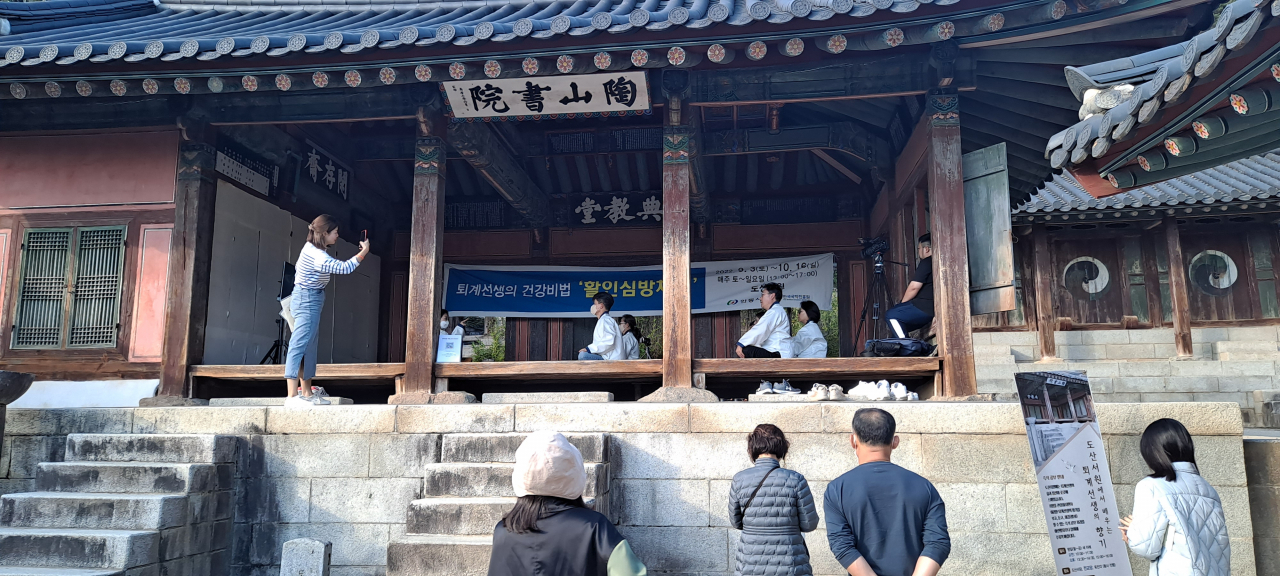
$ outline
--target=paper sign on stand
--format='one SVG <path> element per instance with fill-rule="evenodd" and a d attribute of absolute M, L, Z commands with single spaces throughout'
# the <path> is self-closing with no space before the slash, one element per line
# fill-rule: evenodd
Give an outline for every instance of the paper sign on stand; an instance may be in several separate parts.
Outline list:
<path fill-rule="evenodd" d="M 451 363 L 461 362 L 461 357 L 463 345 L 462 341 L 463 335 L 445 335 L 441 334 L 439 338 L 438 352 L 436 362 L 441 363 Z"/>
<path fill-rule="evenodd" d="M 1126 545 L 1122 539 L 1119 522 L 1122 515 L 1117 504 L 1108 464 L 1087 378 L 1083 372 L 1040 372 L 1015 374 L 1015 378 L 1028 435 L 1057 574 L 1092 576 L 1132 576 Z"/>

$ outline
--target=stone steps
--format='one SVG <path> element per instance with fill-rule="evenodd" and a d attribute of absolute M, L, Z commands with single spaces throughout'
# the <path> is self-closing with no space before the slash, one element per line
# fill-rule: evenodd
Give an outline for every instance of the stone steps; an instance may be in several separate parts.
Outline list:
<path fill-rule="evenodd" d="M 61 462 L 57 463 L 42 463 L 37 466 L 36 481 L 36 490 L 52 492 L 130 493 L 171 493 L 202 492 L 231 489 L 231 465 L 142 462 Z"/>
<path fill-rule="evenodd" d="M 0 565 L 8 566 L 124 569 L 156 563 L 159 559 L 160 535 L 154 531 L 95 530 L 75 529 L 0 528 Z"/>
<path fill-rule="evenodd" d="M 65 461 L 72 462 L 143 462 L 166 463 L 230 463 L 235 461 L 237 439 L 233 436 L 209 435 L 157 435 L 135 434 L 72 434 L 67 437 Z"/>
<path fill-rule="evenodd" d="M 0 576 L 120 576 L 124 574 L 123 572 L 114 570 L 90 569 L 77 569 L 61 567 L 57 568 L 37 567 L 10 567 L 0 566 Z"/>
<path fill-rule="evenodd" d="M 525 434 L 448 434 L 443 437 L 441 451 L 441 463 L 515 463 L 515 451 L 528 435 Z M 585 433 L 583 434 L 565 434 L 566 439 L 581 451 L 584 462 L 608 462 L 608 435 L 603 433 Z"/>
<path fill-rule="evenodd" d="M 406 535 L 390 543 L 387 550 L 387 574 L 397 576 L 486 576 L 492 547 L 492 536 Z"/>
<path fill-rule="evenodd" d="M 11 493 L 0 498 L 0 525 L 18 528 L 71 528 L 113 530 L 158 530 L 184 525 L 187 521 L 188 498 L 181 495 L 78 493 L 59 492 Z"/>
<path fill-rule="evenodd" d="M 469 497 L 467 498 L 428 498 L 415 500 L 410 503 L 407 515 L 406 533 L 412 534 L 491 535 L 497 523 L 515 505 L 516 497 Z"/>
<path fill-rule="evenodd" d="M 513 464 L 499 463 L 495 464 L 446 463 L 425 465 L 424 497 L 516 497 L 512 485 Z M 584 497 L 590 498 L 608 491 L 609 472 L 608 464 L 590 463 L 585 465 L 587 476 L 587 483 Z"/>

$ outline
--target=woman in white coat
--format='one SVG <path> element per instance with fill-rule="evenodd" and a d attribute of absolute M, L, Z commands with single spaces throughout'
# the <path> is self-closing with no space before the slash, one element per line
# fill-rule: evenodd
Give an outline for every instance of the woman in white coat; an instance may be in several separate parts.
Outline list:
<path fill-rule="evenodd" d="M 815 302 L 806 300 L 800 303 L 800 310 L 798 318 L 802 326 L 791 339 L 793 354 L 794 358 L 823 358 L 827 357 L 828 346 L 819 326 L 821 312 Z"/>
<path fill-rule="evenodd" d="M 1123 537 L 1135 553 L 1151 561 L 1150 576 L 1230 576 L 1230 545 L 1221 501 L 1215 489 L 1200 476 L 1195 460 L 1192 438 L 1184 426 L 1176 420 L 1160 419 L 1148 426 L 1141 437 L 1140 452 L 1153 473 L 1136 484 L 1133 515 L 1121 520 Z"/>

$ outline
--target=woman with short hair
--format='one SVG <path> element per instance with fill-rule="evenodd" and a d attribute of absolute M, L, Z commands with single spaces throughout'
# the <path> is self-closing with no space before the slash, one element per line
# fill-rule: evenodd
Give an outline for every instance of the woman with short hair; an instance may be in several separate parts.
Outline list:
<path fill-rule="evenodd" d="M 780 429 L 773 424 L 759 424 L 747 437 L 748 453 L 755 465 L 735 475 L 730 488 L 728 509 L 732 527 L 743 531 L 736 551 L 735 576 L 775 575 L 796 576 L 812 576 L 808 549 L 802 534 L 817 529 L 819 518 L 810 488 L 803 475 L 779 466 L 789 450 L 789 443 Z"/>
<path fill-rule="evenodd" d="M 1140 440 L 1140 453 L 1153 473 L 1135 486 L 1133 515 L 1121 520 L 1123 538 L 1135 553 L 1151 561 L 1150 576 L 1230 576 L 1230 544 L 1220 497 L 1214 488 L 1201 477 L 1196 462 L 1192 438 L 1186 428 L 1176 420 L 1166 418 L 1155 421 L 1146 428 Z"/>
<path fill-rule="evenodd" d="M 827 358 L 828 345 L 819 325 L 821 311 L 815 302 L 807 300 L 801 302 L 798 318 L 802 326 L 792 338 L 793 356 L 797 358 Z"/>

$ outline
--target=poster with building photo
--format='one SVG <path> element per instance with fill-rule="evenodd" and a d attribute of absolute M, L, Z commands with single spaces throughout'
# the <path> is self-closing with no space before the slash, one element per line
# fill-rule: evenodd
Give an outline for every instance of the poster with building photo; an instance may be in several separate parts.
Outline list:
<path fill-rule="evenodd" d="M 1093 576 L 1128 576 L 1132 574 L 1119 525 L 1122 512 L 1118 509 L 1102 438 L 1097 422 L 1087 376 L 1081 372 L 1038 372 L 1016 374 L 1015 379 L 1048 528 L 1048 533 L 1058 574 Z"/>

